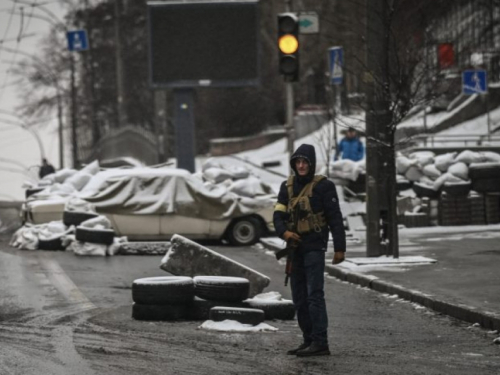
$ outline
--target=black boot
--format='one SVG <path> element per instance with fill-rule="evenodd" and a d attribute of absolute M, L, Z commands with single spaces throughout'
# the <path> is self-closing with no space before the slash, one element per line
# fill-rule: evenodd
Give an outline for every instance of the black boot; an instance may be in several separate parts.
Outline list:
<path fill-rule="evenodd" d="M 292 350 L 289 350 L 287 353 L 287 355 L 296 355 L 298 351 L 308 348 L 311 345 L 307 343 L 302 343 L 299 347 Z"/>
<path fill-rule="evenodd" d="M 319 356 L 330 355 L 330 353 L 328 345 L 321 345 L 317 343 L 313 342 L 310 346 L 304 349 L 297 351 L 296 354 L 298 357 Z"/>

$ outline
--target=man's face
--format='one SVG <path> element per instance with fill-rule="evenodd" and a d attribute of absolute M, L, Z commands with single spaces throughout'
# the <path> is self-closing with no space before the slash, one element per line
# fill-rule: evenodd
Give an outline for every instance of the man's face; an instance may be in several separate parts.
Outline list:
<path fill-rule="evenodd" d="M 310 166 L 306 159 L 302 158 L 299 158 L 295 159 L 295 165 L 297 173 L 301 176 L 306 176 L 309 174 Z"/>

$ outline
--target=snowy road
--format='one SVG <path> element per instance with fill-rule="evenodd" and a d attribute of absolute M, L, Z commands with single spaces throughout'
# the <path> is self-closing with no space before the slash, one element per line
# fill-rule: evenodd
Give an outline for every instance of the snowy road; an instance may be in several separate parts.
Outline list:
<path fill-rule="evenodd" d="M 131 320 L 131 283 L 134 278 L 164 275 L 159 266 L 160 257 L 119 256 L 108 258 L 78 258 L 67 252 L 23 252 L 8 248 L 4 236 L 0 244 L 0 374 L 46 375 L 95 374 L 298 374 L 497 374 L 500 367 L 500 347 L 492 344 L 490 335 L 480 329 L 469 329 L 467 325 L 379 294 L 331 279 L 326 281 L 326 292 L 330 321 L 330 337 L 332 356 L 307 360 L 286 356 L 283 351 L 301 341 L 296 322 L 268 322 L 280 329 L 275 333 L 229 334 L 198 330 L 196 322 L 169 323 L 148 323 Z M 290 294 L 283 285 L 283 269 L 274 259 L 258 248 L 234 248 L 215 245 L 214 249 L 270 276 L 273 280 L 268 290 L 280 291 L 288 299 Z"/>

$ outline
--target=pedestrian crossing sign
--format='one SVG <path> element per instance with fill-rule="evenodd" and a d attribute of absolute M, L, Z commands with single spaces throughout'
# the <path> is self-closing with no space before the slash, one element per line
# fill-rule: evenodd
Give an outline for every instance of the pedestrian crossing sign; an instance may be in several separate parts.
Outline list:
<path fill-rule="evenodd" d="M 68 50 L 72 52 L 75 51 L 81 51 L 88 50 L 88 43 L 87 34 L 85 30 L 76 30 L 74 31 L 68 31 L 67 34 Z"/>
<path fill-rule="evenodd" d="M 484 70 L 467 70 L 462 73 L 462 91 L 464 95 L 485 94 L 488 92 L 487 79 L 487 72 Z"/>
<path fill-rule="evenodd" d="M 343 49 L 342 47 L 331 47 L 329 50 L 329 63 L 330 83 L 333 85 L 339 85 L 343 83 L 343 68 L 344 64 Z"/>

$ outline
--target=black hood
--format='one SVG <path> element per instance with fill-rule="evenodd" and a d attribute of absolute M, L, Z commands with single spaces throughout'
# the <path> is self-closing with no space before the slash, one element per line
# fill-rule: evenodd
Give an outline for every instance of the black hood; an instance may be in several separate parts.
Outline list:
<path fill-rule="evenodd" d="M 316 169 L 316 155 L 314 146 L 307 144 L 302 144 L 294 153 L 290 159 L 290 165 L 295 174 L 300 182 L 305 183 L 310 182 L 314 177 Z M 304 177 L 299 176 L 296 170 L 294 160 L 294 159 L 298 158 L 304 158 L 309 162 L 310 168 L 308 176 Z"/>

